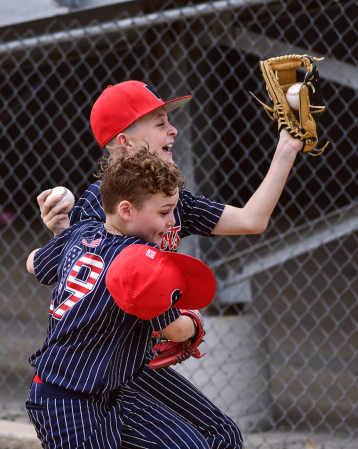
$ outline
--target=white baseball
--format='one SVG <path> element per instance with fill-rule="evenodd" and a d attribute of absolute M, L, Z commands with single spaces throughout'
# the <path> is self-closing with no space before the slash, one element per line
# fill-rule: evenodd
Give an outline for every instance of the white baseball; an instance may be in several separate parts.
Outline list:
<path fill-rule="evenodd" d="M 302 84 L 298 83 L 293 85 L 287 90 L 286 97 L 287 101 L 289 105 L 293 111 L 298 111 L 299 109 L 299 94 Z"/>
<path fill-rule="evenodd" d="M 54 204 L 51 208 L 58 205 L 68 201 L 70 202 L 70 205 L 62 210 L 61 213 L 63 213 L 68 214 L 73 208 L 75 203 L 75 199 L 74 196 L 70 190 L 65 187 L 60 186 L 52 189 L 52 192 L 46 197 L 45 202 L 55 197 L 60 195 L 61 199 Z"/>

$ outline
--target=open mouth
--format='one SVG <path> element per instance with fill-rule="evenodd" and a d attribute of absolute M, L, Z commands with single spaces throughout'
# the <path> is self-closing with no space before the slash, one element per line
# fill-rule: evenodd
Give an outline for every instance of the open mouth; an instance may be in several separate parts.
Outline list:
<path fill-rule="evenodd" d="M 159 235 L 162 239 L 167 233 L 167 231 L 161 231 L 163 232 L 159 232 Z"/>
<path fill-rule="evenodd" d="M 172 144 L 169 144 L 163 147 L 162 148 L 164 152 L 169 153 L 171 154 L 171 150 Z"/>

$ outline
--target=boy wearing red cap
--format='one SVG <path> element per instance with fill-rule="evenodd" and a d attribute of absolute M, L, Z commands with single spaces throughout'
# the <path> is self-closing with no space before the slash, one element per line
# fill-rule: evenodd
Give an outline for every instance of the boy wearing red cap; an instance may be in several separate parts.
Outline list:
<path fill-rule="evenodd" d="M 188 400 L 187 409 L 195 409 L 199 397 L 210 413 L 211 439 L 202 421 L 204 414 L 198 410 L 196 423 L 189 423 L 138 389 L 133 381 L 140 375 L 149 355 L 152 331 L 160 331 L 173 341 L 182 341 L 194 336 L 196 332 L 193 319 L 178 307 L 204 307 L 213 299 L 215 292 L 215 279 L 210 269 L 200 261 L 182 254 L 161 252 L 158 247 L 163 235 L 174 222 L 174 211 L 183 181 L 176 166 L 143 149 L 131 154 L 118 153 L 103 166 L 101 190 L 106 218 L 105 223 L 92 219 L 80 222 L 68 228 L 42 248 L 31 253 L 26 266 L 44 284 L 57 283 L 53 291 L 47 337 L 43 346 L 30 357 L 31 364 L 35 369 L 35 377 L 30 389 L 26 407 L 44 448 L 50 449 L 85 448 L 177 448 L 242 447 L 240 433 L 233 423 L 196 390 L 194 400 Z"/>
<path fill-rule="evenodd" d="M 269 171 L 262 183 L 243 208 L 234 207 L 215 202 L 200 196 L 195 196 L 185 189 L 180 197 L 175 213 L 176 223 L 164 237 L 161 246 L 163 250 L 177 250 L 181 238 L 194 234 L 209 236 L 214 234 L 223 235 L 257 234 L 264 231 L 280 196 L 297 154 L 301 150 L 303 143 L 293 137 L 283 128 Z M 166 102 L 162 101 L 153 88 L 146 84 L 138 81 L 128 81 L 112 86 L 108 86 L 94 104 L 91 114 L 91 126 L 96 139 L 101 146 L 111 153 L 122 145 L 129 151 L 134 151 L 142 147 L 144 141 L 150 142 L 150 151 L 157 154 L 165 160 L 173 160 L 172 147 L 178 130 L 168 122 L 168 113 L 190 101 L 192 97 L 186 96 Z M 97 181 L 88 188 L 76 205 L 71 215 L 71 224 L 90 217 L 105 221 L 99 187 L 101 182 Z M 50 208 L 57 200 L 56 198 L 45 204 L 45 199 L 51 191 L 46 189 L 38 198 L 42 217 L 47 227 L 57 235 L 69 226 L 68 215 L 60 213 L 63 205 Z"/>
<path fill-rule="evenodd" d="M 163 237 L 160 247 L 161 250 L 177 251 L 181 238 L 196 234 L 207 236 L 216 234 L 227 235 L 256 234 L 264 231 L 280 196 L 297 154 L 302 149 L 302 142 L 292 137 L 286 130 L 281 130 L 278 144 L 269 170 L 264 180 L 243 209 L 218 203 L 203 197 L 194 195 L 186 189 L 180 191 L 177 205 L 174 211 L 175 223 Z M 107 88 L 96 101 L 91 114 L 91 126 L 98 143 L 112 154 L 121 144 L 129 151 L 136 151 L 146 139 L 151 145 L 150 151 L 157 154 L 163 159 L 172 161 L 172 147 L 178 131 L 168 122 L 168 112 L 190 101 L 190 96 L 179 98 L 166 103 L 162 101 L 156 92 L 147 84 L 136 81 L 128 81 Z M 146 364 L 141 374 L 132 381 L 132 386 L 151 398 L 158 401 L 185 421 L 200 429 L 211 447 L 241 447 L 242 442 L 237 429 L 234 425 L 228 433 L 227 427 L 216 435 L 215 416 L 207 405 L 207 398 L 202 398 L 191 384 L 168 367 L 159 371 L 149 369 Z M 71 224 L 92 217 L 104 222 L 105 220 L 100 192 L 100 184 L 98 180 L 88 188 L 76 205 L 71 216 Z M 45 223 L 56 235 L 69 226 L 68 216 L 60 213 L 64 205 L 51 207 L 57 200 L 44 205 L 44 200 L 51 191 L 47 190 L 38 197 L 42 217 Z M 152 360 L 148 354 L 148 363 Z"/>

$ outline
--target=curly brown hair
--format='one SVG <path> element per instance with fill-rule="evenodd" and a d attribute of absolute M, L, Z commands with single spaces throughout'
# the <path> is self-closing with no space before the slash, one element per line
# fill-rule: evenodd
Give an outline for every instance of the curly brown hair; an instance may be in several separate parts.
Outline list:
<path fill-rule="evenodd" d="M 104 210 L 106 214 L 114 214 L 116 211 L 116 207 L 121 201 L 126 200 L 133 204 L 137 209 L 141 208 L 145 200 L 151 195 L 162 192 L 167 196 L 173 196 L 177 188 L 182 189 L 185 184 L 185 180 L 178 167 L 175 163 L 161 159 L 158 155 L 150 153 L 147 149 L 141 149 L 132 153 L 128 153 L 125 148 L 120 147 L 114 154 L 104 156 L 99 163 L 99 170 L 98 177 L 102 178 L 100 189 Z"/>

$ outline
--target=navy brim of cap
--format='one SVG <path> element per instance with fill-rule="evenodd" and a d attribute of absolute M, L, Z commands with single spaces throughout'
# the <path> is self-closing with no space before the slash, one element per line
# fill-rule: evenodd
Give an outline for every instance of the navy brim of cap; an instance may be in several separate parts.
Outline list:
<path fill-rule="evenodd" d="M 206 264 L 197 259 L 187 255 L 168 251 L 164 254 L 173 261 L 177 265 L 184 275 L 187 283 L 187 287 L 185 291 L 178 301 L 172 306 L 176 308 L 189 309 L 202 309 L 208 306 L 214 299 L 216 291 L 216 282 L 214 274 Z"/>

